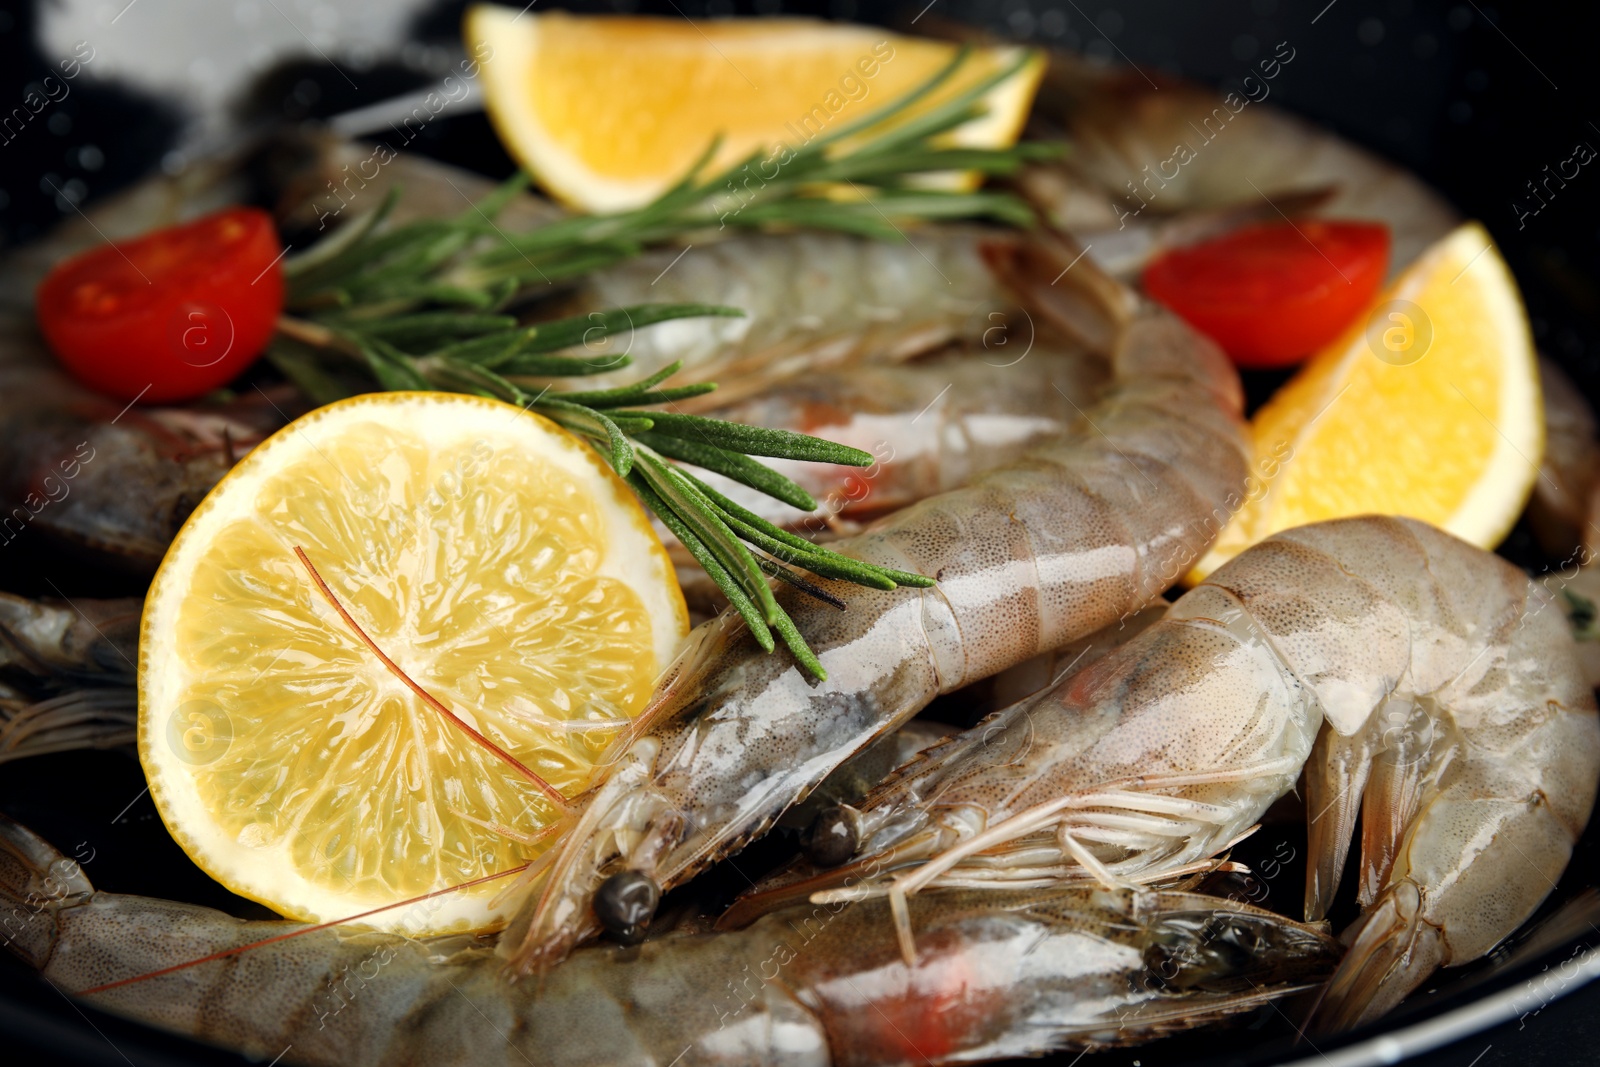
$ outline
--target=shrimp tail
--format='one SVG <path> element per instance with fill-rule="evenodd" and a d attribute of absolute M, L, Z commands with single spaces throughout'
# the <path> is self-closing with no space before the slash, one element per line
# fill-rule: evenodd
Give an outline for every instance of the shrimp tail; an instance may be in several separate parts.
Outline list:
<path fill-rule="evenodd" d="M 1333 1032 L 1376 1019 L 1396 1005 L 1438 969 L 1480 958 L 1527 919 L 1562 873 L 1584 821 L 1536 788 L 1525 795 L 1482 797 L 1471 788 L 1493 773 L 1481 766 L 1467 767 L 1466 782 L 1448 788 L 1426 806 L 1397 849 L 1394 874 L 1344 938 L 1352 946 L 1327 987 L 1313 1020 L 1316 1027 Z M 1466 806 L 1495 831 L 1485 842 L 1455 824 Z M 1507 892 L 1506 871 L 1515 870 L 1533 892 Z M 1584 737 L 1571 737 L 1566 746 L 1576 751 L 1584 749 Z M 1453 872 L 1448 881 L 1434 873 L 1441 870 Z"/>
<path fill-rule="evenodd" d="M 0 814 L 0 904 L 4 909 L 4 945 L 35 969 L 43 969 L 51 959 L 59 936 L 56 911 L 83 902 L 95 891 L 76 861 L 66 856 L 25 827 Z"/>
<path fill-rule="evenodd" d="M 128 685 L 134 677 L 142 602 L 136 598 L 105 600 L 79 599 L 75 602 L 37 601 L 0 593 L 0 665 L 53 684 Z"/>
<path fill-rule="evenodd" d="M 1322 994 L 1313 1016 L 1318 1027 L 1334 1033 L 1382 1016 L 1450 959 L 1443 932 L 1423 919 L 1422 895 L 1414 884 L 1406 881 L 1388 892 L 1377 906 L 1363 915 L 1346 933 L 1351 947 Z"/>
<path fill-rule="evenodd" d="M 1050 324 L 1096 353 L 1109 354 L 1136 308 L 1137 296 L 1114 281 L 1084 256 L 1086 251 L 1064 232 L 1043 227 L 1026 241 L 985 244 L 981 250 L 992 272 L 1006 287 L 1020 296 L 1026 308 L 1040 312 Z"/>

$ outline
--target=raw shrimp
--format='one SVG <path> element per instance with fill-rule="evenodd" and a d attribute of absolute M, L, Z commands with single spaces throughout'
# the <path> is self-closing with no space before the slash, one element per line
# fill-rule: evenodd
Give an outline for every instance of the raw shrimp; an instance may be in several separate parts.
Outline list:
<path fill-rule="evenodd" d="M 682 319 L 594 339 L 571 352 L 599 361 L 627 356 L 632 363 L 607 374 L 537 383 L 537 388 L 589 390 L 625 384 L 680 360 L 686 364 L 678 382 L 717 380 L 723 387 L 714 397 L 679 402 L 680 410 L 700 410 L 744 397 L 799 373 L 859 360 L 890 362 L 928 352 L 953 339 L 981 340 L 1017 302 L 985 260 L 985 245 L 1019 241 L 1016 232 L 973 226 L 936 225 L 912 229 L 904 241 L 887 241 L 830 233 L 741 234 L 681 247 L 663 247 L 526 296 L 545 298 L 547 316 L 578 315 L 650 303 L 710 303 L 740 308 L 744 318 Z M 331 138 L 280 138 L 264 156 L 276 162 L 279 214 L 317 235 L 375 208 L 390 188 L 402 188 L 395 219 L 457 215 L 490 190 L 478 175 L 403 153 L 392 156 L 372 183 L 361 179 L 370 149 Z M 561 218 L 563 213 L 541 197 L 525 194 L 513 198 L 495 221 L 503 233 L 515 234 Z"/>
<path fill-rule="evenodd" d="M 1457 224 L 1457 216 L 1445 200 L 1409 172 L 1324 130 L 1264 103 L 1272 79 L 1293 61 L 1294 48 L 1281 45 L 1251 73 L 1258 88 L 1248 94 L 1199 87 L 1161 74 L 1154 89 L 1142 72 L 1094 64 L 1072 55 L 1054 52 L 1032 114 L 1037 133 L 1067 136 L 1073 150 L 1058 163 L 1036 166 L 1023 183 L 1057 224 L 1073 232 L 1114 276 L 1131 277 L 1157 252 L 1250 221 L 1273 222 L 1313 207 L 1322 216 L 1384 221 L 1392 230 L 1391 277 Z"/>
<path fill-rule="evenodd" d="M 1289 671 L 1249 631 L 1181 617 L 1177 610 L 1120 646 L 1057 681 L 927 752 L 855 807 L 841 806 L 820 813 L 806 850 L 814 866 L 778 875 L 736 904 L 721 922 L 733 927 L 785 900 L 838 901 L 888 895 L 896 918 L 904 915 L 904 898 L 932 885 L 1015 889 L 1089 880 L 1110 886 L 1165 880 L 1214 865 L 1208 861 L 1250 831 L 1269 804 L 1295 786 L 1322 720 Z M 901 933 L 909 953 L 910 929 L 902 923 Z"/>
<path fill-rule="evenodd" d="M 1255 616 L 1302 678 L 1316 686 L 1328 721 L 1306 770 L 1312 867 L 1308 873 L 1307 916 L 1325 916 L 1338 883 L 1357 813 L 1362 812 L 1360 919 L 1344 936 L 1351 947 L 1321 1005 L 1324 1025 L 1347 1026 L 1382 1015 L 1436 969 L 1477 959 L 1520 925 L 1551 891 L 1592 811 L 1600 769 L 1600 737 L 1593 693 L 1578 669 L 1566 620 L 1547 593 L 1511 565 L 1411 520 L 1366 520 L 1372 535 L 1363 584 L 1342 573 L 1333 559 L 1350 560 L 1335 523 L 1301 530 L 1249 574 L 1226 577 L 1228 594 Z M 1323 599 L 1326 613 L 1348 604 L 1351 621 L 1367 606 L 1366 621 L 1345 627 L 1340 656 L 1301 635 L 1307 603 L 1293 591 L 1323 578 L 1352 600 Z M 1362 703 L 1376 706 L 1363 722 Z M 1417 541 L 1405 545 L 1401 526 Z"/>
<path fill-rule="evenodd" d="M 1576 636 L 1579 658 L 1590 685 L 1600 688 L 1600 570 L 1595 561 L 1600 558 L 1600 445 L 1595 414 L 1575 384 L 1548 358 L 1540 357 L 1540 385 L 1546 423 L 1546 444 L 1527 512 L 1528 523 L 1545 553 L 1561 561 L 1539 579 L 1565 608 Z"/>
<path fill-rule="evenodd" d="M 492 953 L 468 937 L 421 941 L 345 928 L 322 929 L 86 996 L 96 1007 L 264 1058 L 341 1067 L 502 1063 L 524 1065 L 738 1064 L 886 1067 L 1032 1055 L 1059 1048 L 1127 1045 L 1213 1021 L 1313 985 L 1330 971 L 1340 949 L 1328 935 L 1246 904 L 1192 893 L 1052 890 L 1009 894 L 931 894 L 916 904 L 921 962 L 912 970 L 900 962 L 881 902 L 842 908 L 793 908 L 737 933 L 665 937 L 632 949 L 596 948 L 578 953 L 539 982 L 508 982 Z M 95 892 L 79 867 L 17 824 L 0 819 L 0 901 L 6 905 L 7 946 L 63 993 L 84 991 L 304 929 L 293 922 L 243 922 L 209 909 L 164 900 Z"/>
<path fill-rule="evenodd" d="M 889 362 L 932 350 L 951 340 L 978 341 L 1017 304 L 985 261 L 984 246 L 1025 240 L 1013 232 L 958 226 L 927 226 L 912 231 L 905 241 L 895 242 L 830 233 L 744 234 L 706 245 L 656 250 L 588 276 L 563 310 L 568 314 L 652 302 L 724 304 L 742 309 L 744 318 L 682 319 L 659 324 L 642 333 L 624 332 L 586 346 L 586 356 L 597 359 L 628 353 L 633 363 L 621 372 L 583 379 L 582 388 L 620 384 L 679 360 L 685 364 L 682 381 L 716 380 L 721 387 L 715 395 L 688 406 L 696 410 L 746 397 L 799 373 L 866 359 Z"/>
<path fill-rule="evenodd" d="M 0 672 L 9 675 L 21 673 L 45 683 L 83 683 L 130 686 L 134 682 L 138 634 L 142 602 L 138 597 L 103 600 L 80 598 L 70 603 L 52 600 L 36 601 L 0 592 Z"/>
<path fill-rule="evenodd" d="M 976 226 L 939 226 L 915 228 L 904 241 L 885 241 L 832 233 L 738 234 L 724 239 L 660 248 L 529 295 L 547 300 L 542 317 L 583 314 L 650 303 L 711 303 L 741 308 L 744 318 L 682 319 L 594 339 L 571 352 L 599 361 L 626 356 L 632 362 L 609 373 L 570 380 L 538 381 L 537 388 L 589 390 L 625 384 L 680 360 L 686 365 L 677 382 L 717 380 L 723 387 L 714 397 L 679 402 L 680 410 L 700 410 L 752 395 L 798 373 L 859 360 L 890 362 L 924 353 L 954 339 L 982 340 L 1017 302 L 985 261 L 984 246 L 1018 241 L 1016 233 Z M 491 189 L 479 176 L 404 153 L 391 156 L 371 182 L 360 177 L 370 166 L 371 149 L 334 138 L 297 135 L 277 139 L 259 154 L 269 164 L 240 169 L 274 171 L 269 182 L 281 217 L 313 238 L 376 207 L 391 188 L 403 189 L 393 219 L 458 215 Z M 514 234 L 560 218 L 563 213 L 541 197 L 525 194 L 513 198 L 495 221 L 503 233 Z"/>
<path fill-rule="evenodd" d="M 826 848 L 859 843 L 873 867 L 886 871 L 891 904 L 925 886 L 1033 886 L 1083 877 L 1112 885 L 1169 877 L 1226 848 L 1305 772 L 1311 821 L 1307 916 L 1323 917 L 1336 890 L 1358 811 L 1362 812 L 1361 919 L 1352 930 L 1353 946 L 1321 1005 L 1327 1025 L 1346 1026 L 1380 1016 L 1441 966 L 1477 959 L 1522 923 L 1551 890 L 1591 812 L 1600 770 L 1600 725 L 1561 612 L 1545 591 L 1508 563 L 1416 521 L 1368 517 L 1300 527 L 1249 549 L 1172 605 L 1162 622 L 1053 689 L 1008 709 L 927 755 L 868 798 L 859 814 L 843 808 Z M 865 861 L 771 891 L 773 901 L 858 877 Z M 856 887 L 812 896 L 827 903 L 875 891 Z"/>
<path fill-rule="evenodd" d="M 830 586 L 850 602 L 846 611 L 789 594 L 786 605 L 829 673 L 818 683 L 785 657 L 763 655 L 733 614 L 701 626 L 631 736 L 620 739 L 609 780 L 590 796 L 503 944 L 522 971 L 546 968 L 603 926 L 593 907 L 597 891 L 606 926 L 625 937 L 652 909 L 655 894 L 744 845 L 850 756 L 933 699 L 1126 617 L 1159 595 L 1212 540 L 1244 493 L 1245 467 L 1237 376 L 1218 351 L 1175 319 L 1089 269 L 1021 262 L 1004 266 L 1018 287 L 1068 321 L 1097 311 L 1109 320 L 1090 330 L 1115 337 L 1111 386 L 1068 432 L 957 490 L 926 499 L 835 545 L 855 557 L 936 577 L 937 588 L 882 592 Z"/>
<path fill-rule="evenodd" d="M 958 727 L 917 718 L 886 734 L 843 763 L 804 800 L 787 810 L 779 820 L 779 825 L 807 831 L 822 812 L 838 804 L 856 804 L 902 765 L 958 732 Z M 960 691 L 956 696 L 975 716 L 1013 704 L 1006 694 L 1027 695 L 1038 691 L 1071 670 L 1083 668 L 1132 638 L 1163 616 L 1165 608 L 1152 605 L 1117 623 L 1010 668 Z"/>
<path fill-rule="evenodd" d="M 893 365 L 865 364 L 797 377 L 744 402 L 714 409 L 713 416 L 742 424 L 794 430 L 869 451 L 878 461 L 865 471 L 802 461 L 766 460 L 767 464 L 796 481 L 823 505 L 817 513 L 802 512 L 713 473 L 704 476 L 721 491 L 774 523 L 815 531 L 849 525 L 965 484 L 976 474 L 1016 459 L 1033 445 L 1067 430 L 1104 387 L 1107 371 L 1104 359 L 1049 338 L 1033 337 L 1024 325 L 995 327 L 1004 344 L 959 346 L 912 362 Z"/>

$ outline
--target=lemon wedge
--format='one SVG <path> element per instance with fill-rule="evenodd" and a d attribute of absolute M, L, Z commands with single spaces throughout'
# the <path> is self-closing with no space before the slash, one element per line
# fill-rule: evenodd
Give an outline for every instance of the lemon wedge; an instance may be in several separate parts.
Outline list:
<path fill-rule="evenodd" d="M 174 540 L 150 589 L 141 623 L 138 748 L 155 803 L 172 836 L 197 864 L 233 891 L 297 919 L 329 921 L 517 868 L 539 849 L 494 828 L 530 835 L 553 824 L 563 801 L 584 788 L 599 752 L 642 707 L 687 631 L 687 613 L 669 561 L 634 495 L 591 449 L 541 417 L 497 401 L 438 393 L 384 393 L 342 401 L 303 416 L 250 452 L 203 501 Z M 506 917 L 489 902 L 508 882 L 500 878 L 364 921 L 417 935 L 493 927 Z M 402 674 L 461 721 L 453 722 L 409 687 Z"/>
<path fill-rule="evenodd" d="M 957 55 L 954 44 L 895 35 L 874 28 L 801 19 L 683 19 L 542 14 L 480 4 L 469 9 L 463 26 L 467 49 L 479 64 L 488 113 L 508 151 L 553 195 L 577 209 L 600 213 L 645 205 L 680 179 L 719 134 L 723 140 L 709 167 L 726 168 L 758 150 L 794 149 L 869 116 L 925 82 Z M 987 113 L 951 131 L 947 143 L 961 147 L 1006 147 L 1016 142 L 1045 65 L 1037 56 L 988 92 L 982 101 Z M 1020 59 L 1021 48 L 978 48 L 951 79 L 896 120 L 920 115 Z M 751 188 L 775 176 L 781 155 L 750 176 Z"/>
<path fill-rule="evenodd" d="M 1190 579 L 1198 580 L 1244 549 L 1279 530 L 1327 519 L 1369 513 L 1408 516 L 1426 521 L 1481 547 L 1494 548 L 1511 529 L 1531 493 L 1542 457 L 1544 429 L 1537 365 L 1530 329 L 1515 281 L 1487 232 L 1477 223 L 1466 223 L 1441 240 L 1414 262 L 1342 338 L 1315 356 L 1256 413 L 1251 426 L 1255 460 L 1245 500 Z"/>

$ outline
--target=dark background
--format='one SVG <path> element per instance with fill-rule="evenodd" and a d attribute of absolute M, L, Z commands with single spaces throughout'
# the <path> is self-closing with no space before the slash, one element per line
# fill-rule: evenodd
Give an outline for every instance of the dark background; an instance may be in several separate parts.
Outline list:
<path fill-rule="evenodd" d="M 1577 5 L 1436 3 L 1407 0 L 1256 0 L 1204 4 L 1170 0 L 1007 0 L 936 0 L 930 7 L 849 1 L 814 3 L 668 0 L 664 3 L 562 4 L 576 11 L 631 11 L 691 17 L 791 13 L 906 24 L 914 17 L 964 20 L 1024 40 L 1164 69 L 1210 84 L 1235 86 L 1254 61 L 1285 40 L 1296 49 L 1296 61 L 1274 82 L 1271 103 L 1300 113 L 1418 172 L 1492 232 L 1519 280 L 1540 348 L 1559 359 L 1593 401 L 1600 399 L 1600 161 L 1584 168 L 1538 211 L 1527 189 L 1583 142 L 1600 151 L 1600 109 L 1593 86 L 1597 18 Z M 181 113 L 170 104 L 85 78 L 0 151 L 0 246 L 38 237 L 59 218 L 157 169 L 181 131 Z M 192 868 L 160 828 L 133 760 L 115 752 L 6 765 L 0 773 L 0 806 L 69 848 L 87 831 L 102 860 L 87 870 L 105 888 L 139 891 L 139 870 L 160 869 L 185 899 L 225 906 L 224 893 Z M 27 1062 L 190 1063 L 195 1047 L 77 1006 L 12 965 L 0 967 L 0 1044 L 12 1044 Z M 1600 1061 L 1599 984 L 1547 1003 L 1532 1001 L 1528 1016 L 1416 1060 L 1431 1067 L 1562 1066 Z M 333 114 L 432 80 L 417 64 L 381 59 L 361 75 L 359 91 L 314 56 L 265 76 L 238 111 L 245 123 Z M 35 42 L 33 4 L 6 0 L 0 11 L 0 101 L 11 107 L 63 57 L 42 55 Z M 419 141 L 423 150 L 498 175 L 511 170 L 480 115 L 430 123 Z M 1162 1047 L 1090 1057 L 1095 1061 L 1143 1067 L 1195 1059 L 1222 1061 L 1247 1058 L 1253 1038 L 1246 1030 L 1220 1030 L 1163 1055 Z M 416 39 L 454 46 L 462 4 L 446 1 L 417 19 Z M 1595 884 L 1593 852 L 1582 845 L 1574 876 Z M 234 1057 L 205 1053 L 206 1060 L 243 1063 Z M 1300 1045 L 1295 1056 L 1331 1050 Z M 1569 949 L 1542 962 L 1570 959 Z"/>

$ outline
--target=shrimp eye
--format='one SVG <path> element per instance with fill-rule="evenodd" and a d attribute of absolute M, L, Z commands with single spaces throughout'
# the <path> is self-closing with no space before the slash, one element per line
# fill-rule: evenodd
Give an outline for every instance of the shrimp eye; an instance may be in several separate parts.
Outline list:
<path fill-rule="evenodd" d="M 859 846 L 859 834 L 856 820 L 851 812 L 842 805 L 835 805 L 823 810 L 814 820 L 805 845 L 806 856 L 816 867 L 827 868 L 837 867 L 853 857 Z"/>
<path fill-rule="evenodd" d="M 596 917 L 613 940 L 625 945 L 640 943 L 660 901 L 660 888 L 653 879 L 638 871 L 626 870 L 605 878 L 596 891 L 593 906 Z"/>

